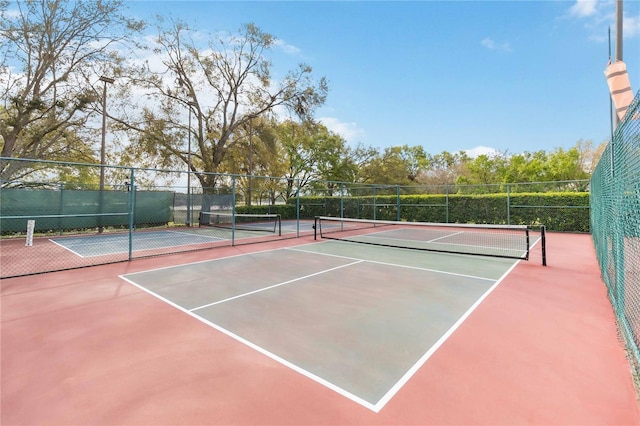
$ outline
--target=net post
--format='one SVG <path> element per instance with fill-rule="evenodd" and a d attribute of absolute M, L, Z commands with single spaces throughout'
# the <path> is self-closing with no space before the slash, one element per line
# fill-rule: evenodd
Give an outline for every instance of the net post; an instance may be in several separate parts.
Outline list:
<path fill-rule="evenodd" d="M 319 217 L 315 215 L 314 220 L 313 230 L 314 234 L 314 240 L 317 240 L 317 233 Z"/>
<path fill-rule="evenodd" d="M 525 231 L 526 237 L 526 249 L 525 260 L 529 261 L 530 249 L 530 227 L 527 227 Z"/>
<path fill-rule="evenodd" d="M 278 230 L 278 236 L 280 236 L 282 235 L 281 230 L 281 215 L 279 214 L 277 214 L 276 218 Z"/>
<path fill-rule="evenodd" d="M 543 266 L 547 266 L 546 252 L 546 227 L 543 225 L 541 225 L 541 238 L 542 258 L 542 264 Z"/>

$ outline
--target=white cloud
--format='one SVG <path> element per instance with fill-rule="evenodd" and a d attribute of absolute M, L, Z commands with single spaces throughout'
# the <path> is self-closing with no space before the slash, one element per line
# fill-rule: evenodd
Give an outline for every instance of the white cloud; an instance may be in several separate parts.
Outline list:
<path fill-rule="evenodd" d="M 1 13 L 0 16 L 1 16 L 6 19 L 13 19 L 21 17 L 21 13 L 19 9 L 8 9 Z"/>
<path fill-rule="evenodd" d="M 588 17 L 597 14 L 597 0 L 577 0 L 575 4 L 569 9 L 569 15 L 580 18 Z"/>
<path fill-rule="evenodd" d="M 640 16 L 635 16 L 633 17 L 623 17 L 623 37 L 628 38 L 640 35 Z"/>
<path fill-rule="evenodd" d="M 343 122 L 336 118 L 332 117 L 322 117 L 318 120 L 331 131 L 341 136 L 349 143 L 359 143 L 366 135 L 364 130 L 358 127 L 357 123 L 353 122 Z"/>
<path fill-rule="evenodd" d="M 473 148 L 464 150 L 470 158 L 475 158 L 481 155 L 488 155 L 489 157 L 493 157 L 499 154 L 500 154 L 500 152 L 494 148 L 482 146 L 478 146 Z"/>
<path fill-rule="evenodd" d="M 481 44 L 485 47 L 489 49 L 494 49 L 495 47 L 495 42 L 490 38 L 486 38 L 481 41 Z"/>
<path fill-rule="evenodd" d="M 278 39 L 274 42 L 275 46 L 279 48 L 287 54 L 296 55 L 300 54 L 301 50 L 297 47 L 293 45 L 289 44 L 282 40 Z"/>
<path fill-rule="evenodd" d="M 509 43 L 507 42 L 500 43 L 496 43 L 492 38 L 487 37 L 481 41 L 482 46 L 490 50 L 505 52 L 511 52 L 511 47 Z"/>
<path fill-rule="evenodd" d="M 581 19 L 584 23 L 584 28 L 590 33 L 589 39 L 598 42 L 607 42 L 606 29 L 608 26 L 612 31 L 612 36 L 615 32 L 615 1 L 582 0 L 577 0 L 569 9 L 563 19 Z M 628 16 L 627 12 L 623 18 L 623 33 L 624 38 L 632 38 L 640 35 L 640 16 Z"/>

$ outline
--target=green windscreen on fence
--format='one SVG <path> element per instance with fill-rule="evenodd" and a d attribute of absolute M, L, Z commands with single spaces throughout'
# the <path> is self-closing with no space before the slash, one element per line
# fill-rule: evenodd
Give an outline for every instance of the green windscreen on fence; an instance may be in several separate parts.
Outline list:
<path fill-rule="evenodd" d="M 129 226 L 130 193 L 125 191 L 105 191 L 102 200 L 100 191 L 84 190 L 59 190 L 39 189 L 8 188 L 0 190 L 0 203 L 2 207 L 2 215 L 7 217 L 2 219 L 2 233 L 25 231 L 27 219 L 35 220 L 35 231 L 83 229 L 101 226 Z M 135 225 L 156 225 L 167 224 L 171 219 L 174 192 L 136 191 L 134 195 Z M 114 214 L 101 217 L 98 214 Z"/>
<path fill-rule="evenodd" d="M 619 124 L 609 144 L 603 154 L 591 178 L 591 223 L 593 239 L 603 279 L 605 283 L 621 329 L 631 352 L 635 357 L 636 365 L 640 360 L 640 161 L 640 92 L 638 92 L 625 117 Z"/>

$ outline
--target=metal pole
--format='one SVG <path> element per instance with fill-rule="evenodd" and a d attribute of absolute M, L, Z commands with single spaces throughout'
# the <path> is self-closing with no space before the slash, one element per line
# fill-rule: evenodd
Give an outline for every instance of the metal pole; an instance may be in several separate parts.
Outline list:
<path fill-rule="evenodd" d="M 249 162 L 249 168 L 248 173 L 249 171 L 248 186 L 248 206 L 252 206 L 252 187 L 253 165 L 253 155 L 252 132 L 253 130 L 252 125 L 252 121 L 250 118 L 249 123 L 249 154 L 248 158 Z"/>
<path fill-rule="evenodd" d="M 128 260 L 132 260 L 133 246 L 133 231 L 135 227 L 135 199 L 136 195 L 135 182 L 135 169 L 131 167 L 130 171 L 129 202 L 129 236 L 128 240 L 129 244 L 128 251 Z"/>
<path fill-rule="evenodd" d="M 187 211 L 186 226 L 190 227 L 191 223 L 191 199 L 190 192 L 191 160 L 191 129 L 192 121 L 191 123 L 192 116 L 192 112 L 191 105 L 189 105 L 189 113 L 188 136 L 187 170 Z"/>
<path fill-rule="evenodd" d="M 609 98 L 609 102 L 610 106 L 609 110 L 610 114 L 610 131 L 611 135 L 609 151 L 610 153 L 610 162 L 611 166 L 610 170 L 612 179 L 615 175 L 614 158 L 614 129 L 618 122 L 617 115 L 614 111 L 613 106 L 613 96 L 610 92 Z M 608 31 L 608 44 L 609 62 L 612 63 L 611 40 L 611 30 L 609 26 Z"/>
<path fill-rule="evenodd" d="M 108 77 L 102 76 L 98 79 L 104 83 L 103 93 L 102 102 L 103 100 L 102 109 L 102 132 L 101 139 L 100 162 L 100 188 L 99 186 L 100 194 L 100 204 L 99 209 L 101 214 L 103 212 L 104 192 L 104 186 L 105 172 L 104 168 L 105 164 L 106 146 L 106 120 L 107 116 L 106 109 L 107 87 L 107 83 L 112 84 L 115 80 Z M 99 221 L 98 233 L 102 233 L 103 229 L 102 224 L 102 219 L 100 216 Z"/>
<path fill-rule="evenodd" d="M 102 126 L 101 140 L 100 161 L 101 166 L 100 171 L 100 191 L 104 191 L 104 172 L 105 158 L 106 122 L 106 106 L 107 86 L 107 82 L 101 76 L 100 80 L 104 82 L 103 96 L 102 98 L 103 102 Z"/>
<path fill-rule="evenodd" d="M 616 30 L 615 53 L 615 61 L 623 61 L 623 0 L 616 0 L 615 8 L 616 18 Z M 617 113 L 614 113 L 614 122 L 616 128 L 620 120 L 619 119 Z"/>
<path fill-rule="evenodd" d="M 623 0 L 616 0 L 616 47 L 615 45 L 616 52 L 615 61 L 623 61 Z"/>
<path fill-rule="evenodd" d="M 198 106 L 197 102 L 193 101 L 190 101 L 186 104 L 189 105 L 189 147 L 188 145 L 189 152 L 187 152 L 187 226 L 191 226 L 191 211 L 193 206 L 191 204 L 191 114 L 192 110 Z M 200 120 L 198 117 L 198 129 L 200 129 Z M 198 130 L 198 135 L 200 134 L 200 130 Z"/>
<path fill-rule="evenodd" d="M 611 140 L 613 140 L 614 128 L 614 122 L 613 99 L 613 95 L 611 94 L 609 95 L 610 113 L 610 124 Z M 609 63 L 613 62 L 611 47 L 611 29 L 609 26 L 608 31 L 608 45 Z"/>
<path fill-rule="evenodd" d="M 510 225 L 510 186 L 507 182 L 506 190 L 507 194 L 507 224 Z"/>

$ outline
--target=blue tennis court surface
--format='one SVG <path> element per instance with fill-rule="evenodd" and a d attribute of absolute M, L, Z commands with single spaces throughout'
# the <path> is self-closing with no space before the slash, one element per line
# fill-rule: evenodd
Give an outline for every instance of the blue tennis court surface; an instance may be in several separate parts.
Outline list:
<path fill-rule="evenodd" d="M 194 228 L 182 230 L 137 231 L 132 233 L 132 241 L 131 248 L 133 252 L 163 249 L 184 246 L 215 243 L 221 241 L 230 241 L 234 233 L 235 240 L 245 239 L 249 240 L 257 237 L 270 235 L 275 239 L 280 237 L 277 232 L 260 229 L 258 224 L 254 230 L 248 230 L 252 227 L 245 225 L 246 229 L 236 229 L 235 234 L 231 229 L 215 227 Z M 50 241 L 80 257 L 85 258 L 127 253 L 129 252 L 129 232 L 85 235 L 70 237 L 61 237 L 51 238 Z M 296 221 L 282 221 L 282 234 L 296 234 L 300 232 L 311 232 L 313 228 L 313 221 L 301 221 L 299 225 Z"/>
<path fill-rule="evenodd" d="M 106 234 L 85 236 L 64 238 L 52 238 L 51 241 L 57 244 L 79 256 L 84 257 L 100 256 L 121 253 L 127 253 L 129 250 L 129 233 L 123 233 L 121 234 Z M 225 240 L 225 238 L 214 236 L 183 232 L 171 231 L 153 231 L 147 232 L 132 233 L 132 251 L 149 250 L 196 244 L 209 243 L 217 241 Z"/>

